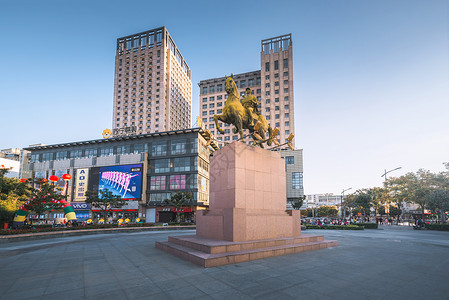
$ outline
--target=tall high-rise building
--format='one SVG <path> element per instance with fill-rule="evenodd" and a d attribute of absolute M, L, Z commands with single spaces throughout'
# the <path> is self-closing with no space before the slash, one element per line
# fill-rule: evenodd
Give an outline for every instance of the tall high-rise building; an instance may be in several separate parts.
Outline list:
<path fill-rule="evenodd" d="M 138 134 L 144 133 L 177 130 L 191 127 L 192 86 L 190 69 L 170 35 L 165 27 L 162 27 L 140 33 L 118 38 L 115 62 L 114 102 L 113 115 L 113 129 L 134 127 Z"/>
<path fill-rule="evenodd" d="M 293 66 L 292 43 L 291 34 L 280 36 L 263 40 L 261 42 L 261 69 L 256 71 L 234 75 L 233 77 L 239 89 L 239 93 L 243 96 L 247 87 L 251 88 L 259 103 L 259 111 L 267 120 L 271 127 L 278 127 L 280 130 L 278 138 L 281 142 L 285 142 L 290 133 L 295 133 L 294 122 Z M 201 80 L 199 84 L 200 90 L 200 118 L 202 118 L 203 124 L 216 136 L 219 143 L 236 140 L 240 137 L 232 131 L 231 126 L 219 122 L 225 131 L 224 135 L 219 134 L 216 129 L 213 118 L 213 114 L 221 114 L 226 100 L 225 81 L 225 77 Z M 226 75 L 230 76 L 230 70 Z"/>

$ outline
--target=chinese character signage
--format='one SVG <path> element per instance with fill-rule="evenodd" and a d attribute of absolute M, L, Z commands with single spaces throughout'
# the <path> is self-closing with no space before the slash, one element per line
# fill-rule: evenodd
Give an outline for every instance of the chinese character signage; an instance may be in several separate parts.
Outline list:
<path fill-rule="evenodd" d="M 88 168 L 85 168 L 76 170 L 75 185 L 74 201 L 82 201 L 86 200 L 85 192 L 87 191 L 88 179 Z"/>
<path fill-rule="evenodd" d="M 117 128 L 112 130 L 112 135 L 113 137 L 124 136 L 135 135 L 137 132 L 137 127 L 135 126 L 129 126 L 131 127 Z"/>

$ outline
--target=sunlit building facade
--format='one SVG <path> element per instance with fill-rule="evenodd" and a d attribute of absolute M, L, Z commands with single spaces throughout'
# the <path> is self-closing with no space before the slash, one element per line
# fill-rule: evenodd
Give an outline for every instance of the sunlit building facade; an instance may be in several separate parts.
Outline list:
<path fill-rule="evenodd" d="M 165 26 L 151 30 L 123 37 L 117 39 L 115 65 L 113 120 L 113 129 L 133 127 L 137 134 L 184 129 L 191 127 L 192 88 L 190 68 L 184 59 Z"/>

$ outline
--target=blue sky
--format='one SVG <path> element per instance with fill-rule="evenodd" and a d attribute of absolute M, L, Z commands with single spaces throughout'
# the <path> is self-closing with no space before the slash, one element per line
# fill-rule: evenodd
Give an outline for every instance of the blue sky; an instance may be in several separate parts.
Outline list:
<path fill-rule="evenodd" d="M 0 26 L 2 40 L 0 50 L 0 148 L 23 147 L 36 143 L 50 144 L 100 138 L 102 130 L 111 127 L 112 118 L 114 62 L 116 38 L 162 26 L 166 26 L 192 70 L 193 96 L 193 118 L 199 114 L 199 89 L 197 84 L 200 80 L 260 69 L 260 40 L 288 33 L 293 37 L 296 146 L 304 149 L 304 184 L 306 193 L 339 193 L 350 186 L 354 189 L 381 185 L 383 169 L 403 168 L 390 175 L 399 175 L 422 168 L 443 171 L 442 162 L 449 161 L 449 42 L 449 1 L 394 0 L 382 1 L 355 0 L 305 1 L 102 1 L 0 1 Z"/>

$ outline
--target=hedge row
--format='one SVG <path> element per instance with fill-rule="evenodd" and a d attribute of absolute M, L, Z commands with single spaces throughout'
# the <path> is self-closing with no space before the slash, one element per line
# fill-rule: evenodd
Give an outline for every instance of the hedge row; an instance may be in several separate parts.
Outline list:
<path fill-rule="evenodd" d="M 5 235 L 26 234 L 30 233 L 49 232 L 58 231 L 75 230 L 98 229 L 112 228 L 123 227 L 146 227 L 155 226 L 155 223 L 141 223 L 137 224 L 128 224 L 125 226 L 119 226 L 115 224 L 98 224 L 76 227 L 72 227 L 68 228 L 64 227 L 56 227 L 54 228 L 50 225 L 25 225 L 18 229 L 10 229 L 6 230 L 2 229 L 0 231 L 0 235 Z"/>
<path fill-rule="evenodd" d="M 318 229 L 337 230 L 364 230 L 364 227 L 362 226 L 348 225 L 328 225 L 324 226 L 314 225 L 306 225 L 306 228 L 309 229 Z"/>
<path fill-rule="evenodd" d="M 362 226 L 366 229 L 378 229 L 378 224 L 376 223 L 355 223 L 354 225 L 358 226 Z"/>
<path fill-rule="evenodd" d="M 449 224 L 425 224 L 425 228 L 431 230 L 445 231 L 449 231 Z"/>

